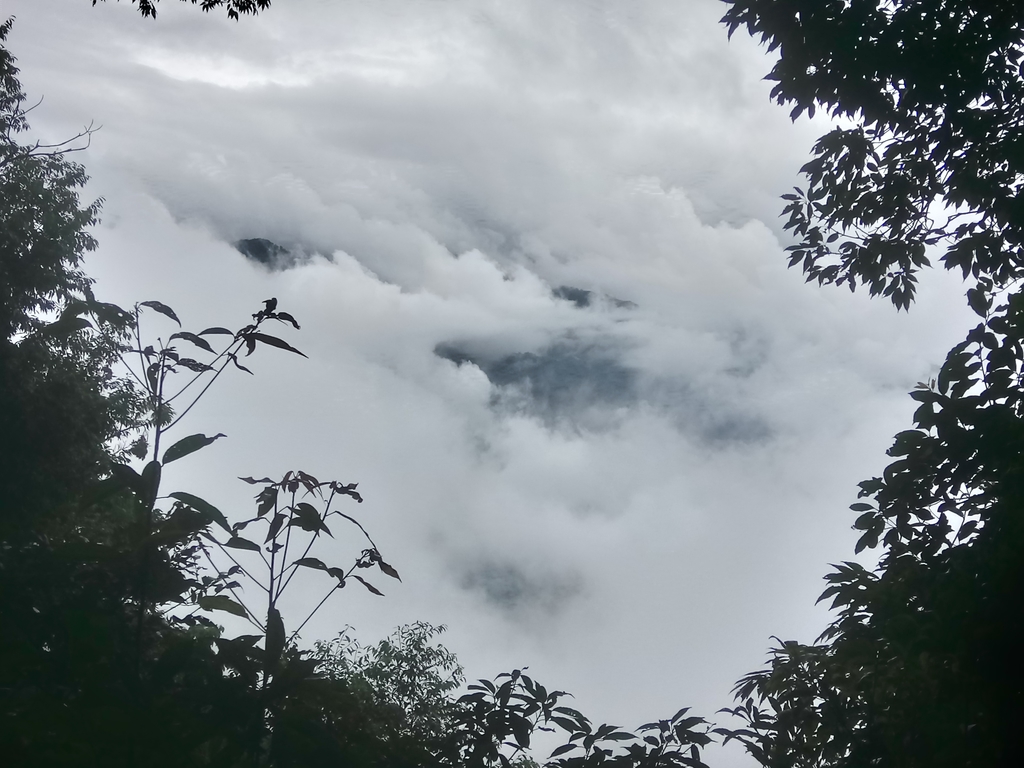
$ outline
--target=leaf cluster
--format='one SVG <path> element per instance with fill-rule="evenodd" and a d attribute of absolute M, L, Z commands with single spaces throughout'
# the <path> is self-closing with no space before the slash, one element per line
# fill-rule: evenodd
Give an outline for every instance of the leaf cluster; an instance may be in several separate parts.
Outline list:
<path fill-rule="evenodd" d="M 775 83 L 771 97 L 792 107 L 793 119 L 820 109 L 854 126 L 834 128 L 814 145 L 813 159 L 802 168 L 809 185 L 787 196 L 786 225 L 797 241 L 789 247 L 791 267 L 799 265 L 808 279 L 824 284 L 863 285 L 905 310 L 914 298 L 918 271 L 930 265 L 929 250 L 942 247 L 941 263 L 971 278 L 1005 286 L 1024 275 L 1024 213 L 1019 194 L 1024 176 L 1024 15 L 1017 0 L 780 0 L 725 0 L 730 6 L 723 19 L 731 34 L 742 26 L 780 56 L 767 78 Z"/>
<path fill-rule="evenodd" d="M 469 686 L 469 692 L 458 700 L 463 709 L 456 719 L 456 727 L 447 752 L 458 754 L 454 764 L 483 768 L 494 766 L 509 768 L 528 757 L 534 733 L 562 733 L 568 738 L 541 764 L 548 768 L 590 768 L 620 766 L 624 768 L 683 766 L 690 768 L 706 768 L 700 757 L 700 749 L 712 741 L 703 718 L 688 715 L 689 708 L 682 709 L 669 719 L 643 725 L 634 733 L 611 724 L 594 725 L 579 711 L 559 703 L 567 694 L 563 691 L 549 691 L 521 670 L 514 670 L 491 680 L 481 680 Z"/>
<path fill-rule="evenodd" d="M 809 184 L 786 196 L 786 226 L 795 236 L 789 263 L 820 283 L 863 285 L 905 310 L 913 299 L 918 273 L 940 248 L 943 266 L 957 270 L 971 283 L 965 298 L 982 322 L 951 350 L 934 381 L 922 382 L 911 395 L 917 404 L 913 427 L 897 435 L 883 476 L 861 482 L 853 527 L 861 533 L 855 551 L 881 549 L 876 568 L 850 561 L 834 566 L 821 599 L 830 601 L 837 617 L 813 645 L 779 641 L 770 653 L 768 666 L 739 680 L 734 714 L 743 726 L 717 730 L 727 740 L 736 739 L 764 766 L 981 766 L 1014 764 L 1019 758 L 1019 723 L 1024 714 L 1024 676 L 1014 644 L 1024 628 L 1018 607 L 1024 597 L 1024 525 L 1018 511 L 1024 506 L 1024 296 L 1021 292 L 1024 210 L 1019 193 L 1024 180 L 1022 35 L 1024 11 L 1018 1 L 944 0 L 726 0 L 730 35 L 742 26 L 780 55 L 770 75 L 775 100 L 791 105 L 793 118 L 820 109 L 845 122 L 820 139 L 803 171 Z"/>
<path fill-rule="evenodd" d="M 181 0 L 181 2 L 189 2 L 193 5 L 198 5 L 205 13 L 215 9 L 224 8 L 229 19 L 237 20 L 244 15 L 255 15 L 271 6 L 271 0 Z M 139 11 L 143 17 L 156 18 L 157 14 L 157 4 L 160 0 L 131 0 L 133 5 L 137 5 Z M 96 6 L 97 0 L 92 0 L 92 5 Z"/>

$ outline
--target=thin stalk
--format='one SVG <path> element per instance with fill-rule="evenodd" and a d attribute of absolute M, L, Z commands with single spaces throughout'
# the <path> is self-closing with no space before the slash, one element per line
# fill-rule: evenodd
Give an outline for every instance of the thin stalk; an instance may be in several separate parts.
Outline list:
<path fill-rule="evenodd" d="M 210 540 L 214 542 L 220 549 L 235 565 L 239 567 L 240 571 L 257 586 L 264 591 L 268 591 L 268 588 L 252 575 L 234 558 L 223 544 L 211 536 Z"/>
<path fill-rule="evenodd" d="M 257 619 L 254 614 L 248 607 L 232 586 L 226 585 L 236 600 L 246 612 L 246 616 L 247 620 L 261 631 L 265 633 L 266 629 Z M 216 571 L 217 567 L 209 553 L 204 546 L 203 551 L 206 556 L 208 561 Z"/>
<path fill-rule="evenodd" d="M 156 426 L 156 430 L 154 438 L 153 456 L 154 460 L 158 460 L 160 442 L 162 434 L 166 430 L 160 426 L 160 419 L 163 409 L 164 404 L 163 397 L 163 389 L 166 378 L 167 372 L 163 359 L 161 359 L 156 396 L 157 407 L 155 415 Z M 150 518 L 152 514 L 152 507 L 150 510 Z"/>
<path fill-rule="evenodd" d="M 294 639 L 301 630 L 329 598 L 333 593 L 342 587 L 342 583 L 338 583 L 331 589 L 298 627 L 289 637 L 286 643 L 286 646 L 291 644 Z"/>
<path fill-rule="evenodd" d="M 307 616 L 294 632 L 288 638 L 286 645 L 290 645 L 299 632 L 308 622 L 322 606 L 333 593 L 344 586 L 344 581 L 339 581 Z M 344 575 L 344 580 L 347 580 L 357 567 L 361 559 L 360 557 Z"/>
<path fill-rule="evenodd" d="M 180 396 L 199 379 L 207 373 L 209 373 L 209 370 L 198 373 L 176 393 L 167 400 L 168 404 L 172 402 Z M 208 364 L 211 371 L 218 361 L 222 358 L 226 356 L 231 349 L 235 342 L 233 341 L 227 348 L 220 353 Z"/>
<path fill-rule="evenodd" d="M 279 599 L 284 590 L 287 586 L 288 581 L 284 581 L 283 586 L 281 583 L 281 579 L 283 579 L 287 561 L 288 550 L 289 548 L 292 529 L 291 521 L 290 519 L 286 525 L 287 530 L 285 536 L 285 543 L 282 552 L 282 570 L 276 597 Z M 295 567 L 293 566 L 293 572 Z"/>
<path fill-rule="evenodd" d="M 291 567 L 291 572 L 283 584 L 278 590 L 278 598 L 281 596 L 293 577 L 299 566 L 294 564 Z M 287 554 L 290 541 L 291 529 L 294 526 L 288 525 L 289 530 L 286 535 L 285 547 L 283 551 L 283 562 L 287 562 Z M 325 520 L 327 516 L 330 506 L 336 494 L 336 490 L 332 490 L 326 502 L 324 516 L 320 519 Z M 303 554 L 299 559 L 305 558 L 308 554 L 316 540 L 316 533 L 308 544 Z M 283 579 L 284 570 L 282 570 L 282 577 Z"/>
<path fill-rule="evenodd" d="M 180 414 L 168 424 L 167 429 L 169 429 L 176 425 L 195 405 L 212 385 L 227 366 L 228 362 L 227 359 L 221 367 L 193 400 L 191 404 Z"/>

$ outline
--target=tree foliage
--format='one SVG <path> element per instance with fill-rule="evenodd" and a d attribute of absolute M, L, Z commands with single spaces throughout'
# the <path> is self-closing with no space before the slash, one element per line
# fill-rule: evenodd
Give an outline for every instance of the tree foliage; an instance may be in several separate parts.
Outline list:
<path fill-rule="evenodd" d="M 244 15 L 255 15 L 271 6 L 271 0 L 181 0 L 181 2 L 189 2 L 193 5 L 199 5 L 204 12 L 223 8 L 230 19 L 237 20 Z M 131 0 L 132 4 L 137 6 L 143 17 L 155 18 L 157 14 L 157 5 L 160 0 Z M 96 6 L 97 0 L 92 0 L 92 5 Z"/>
<path fill-rule="evenodd" d="M 948 355 L 936 379 L 917 386 L 914 428 L 897 434 L 884 475 L 861 483 L 854 527 L 862 533 L 856 551 L 881 547 L 877 568 L 850 562 L 835 566 L 821 599 L 831 601 L 837 617 L 814 645 L 783 641 L 772 650 L 768 667 L 742 678 L 736 689 L 741 727 L 720 729 L 727 739 L 738 739 L 763 766 L 984 766 L 1017 764 L 1021 745 L 1019 723 L 1024 713 L 1024 672 L 1017 642 L 1024 628 L 1019 608 L 1024 600 L 1024 394 L 1024 295 L 1020 291 L 1024 213 L 1018 192 L 1024 179 L 1021 52 L 1024 9 L 1018 2 L 835 0 L 727 0 L 730 33 L 743 25 L 781 55 L 771 74 L 774 98 L 793 105 L 793 118 L 818 107 L 855 126 L 836 128 L 819 141 L 805 170 L 809 187 L 787 197 L 788 228 L 797 236 L 790 263 L 821 283 L 864 284 L 902 309 L 910 305 L 917 271 L 928 264 L 927 248 L 944 249 L 940 260 L 972 281 L 966 299 L 981 321 Z"/>
<path fill-rule="evenodd" d="M 124 318 L 92 298 L 90 280 L 79 270 L 84 255 L 96 247 L 86 228 L 95 222 L 100 204 L 80 205 L 79 192 L 87 178 L 82 167 L 65 157 L 72 145 L 21 144 L 18 139 L 27 129 L 27 99 L 19 83 L 14 59 L 3 45 L 13 22 L 0 23 L 0 201 L 0 371 L 0 495 L 6 500 L 0 515 L 0 530 L 24 529 L 24 516 L 40 519 L 54 513 L 62 496 L 76 489 L 96 472 L 105 455 L 103 445 L 133 418 L 129 397 L 118 404 L 109 398 L 119 386 L 109 367 L 116 356 L 116 340 L 124 328 Z"/>
<path fill-rule="evenodd" d="M 779 103 L 792 105 L 792 117 L 821 110 L 846 121 L 818 140 L 811 160 L 803 169 L 808 185 L 789 197 L 787 228 L 796 236 L 790 263 L 821 283 L 866 285 L 871 293 L 888 296 L 897 307 L 907 308 L 913 299 L 918 270 L 930 264 L 930 249 L 940 246 L 943 265 L 977 281 L 984 289 L 1009 285 L 1024 276 L 1024 205 L 1019 194 L 1024 165 L 1022 122 L 1024 118 L 1024 11 L 1017 0 L 724 0 L 731 6 L 723 19 L 732 35 L 741 25 L 780 55 L 767 79 L 777 82 L 771 94 Z"/>

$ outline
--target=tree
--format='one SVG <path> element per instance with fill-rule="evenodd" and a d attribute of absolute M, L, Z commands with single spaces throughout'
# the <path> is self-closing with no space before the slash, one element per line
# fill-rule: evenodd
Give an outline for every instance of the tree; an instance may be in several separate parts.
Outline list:
<path fill-rule="evenodd" d="M 243 15 L 255 15 L 271 6 L 271 0 L 181 0 L 181 2 L 189 2 L 193 5 L 199 5 L 205 13 L 215 9 L 224 8 L 229 18 L 237 20 Z M 143 17 L 155 18 L 157 14 L 157 4 L 160 0 L 131 0 L 132 4 L 137 6 Z M 92 5 L 96 6 L 97 0 L 92 0 Z"/>
<path fill-rule="evenodd" d="M 780 641 L 765 669 L 744 677 L 737 685 L 739 728 L 719 731 L 743 743 L 763 766 L 985 766 L 1017 764 L 1022 743 L 1018 722 L 1024 714 L 1024 668 L 1016 645 L 1024 626 L 1019 607 L 1024 599 L 1024 517 L 1024 295 L 1020 291 L 1024 213 L 1018 193 L 1024 179 L 1022 35 L 1024 11 L 1018 2 L 727 0 L 730 35 L 742 24 L 781 54 L 771 74 L 776 100 L 794 105 L 793 116 L 823 108 L 855 125 L 832 130 L 815 145 L 813 159 L 804 168 L 809 186 L 787 197 L 788 227 L 796 237 L 790 263 L 821 283 L 863 284 L 905 310 L 912 301 L 917 272 L 929 263 L 927 249 L 943 247 L 942 262 L 972 280 L 966 297 L 982 322 L 950 352 L 936 380 L 918 385 L 913 429 L 897 434 L 884 475 L 861 483 L 854 527 L 862 532 L 856 549 L 883 548 L 875 570 L 850 561 L 834 568 L 821 599 L 831 599 L 838 616 L 814 645 Z"/>
<path fill-rule="evenodd" d="M 13 23 L 10 19 L 0 25 L 0 206 L 0 457 L 0 495 L 5 501 L 0 518 L 0 531 L 35 530 L 25 519 L 40 520 L 55 513 L 60 501 L 95 476 L 106 456 L 104 444 L 132 426 L 138 406 L 110 370 L 126 320 L 113 307 L 94 301 L 90 280 L 79 270 L 84 255 L 97 246 L 87 229 L 96 222 L 100 203 L 81 206 L 78 193 L 87 180 L 83 167 L 68 160 L 67 153 L 76 149 L 75 139 L 58 145 L 20 144 L 17 138 L 28 129 L 26 99 L 18 81 L 14 59 L 3 45 Z M 82 315 L 92 315 L 92 324 Z"/>
<path fill-rule="evenodd" d="M 793 118 L 822 109 L 855 125 L 835 128 L 816 142 L 812 160 L 803 168 L 809 185 L 789 198 L 787 227 L 796 237 L 790 263 L 821 283 L 866 285 L 872 294 L 888 296 L 898 308 L 907 308 L 913 299 L 918 270 L 930 264 L 929 248 L 941 245 L 943 265 L 973 279 L 985 291 L 1012 284 L 1024 275 L 1024 205 L 1018 193 L 1024 165 L 1021 125 L 1024 118 L 1024 77 L 1020 68 L 1024 43 L 1024 14 L 1017 0 L 724 0 L 731 6 L 723 19 L 732 35 L 742 25 L 781 56 L 767 78 L 776 82 L 772 95 L 781 104 L 791 104 Z"/>
<path fill-rule="evenodd" d="M 317 642 L 311 657 L 316 660 L 319 673 L 327 680 L 346 680 L 353 692 L 366 700 L 368 706 L 390 711 L 398 732 L 412 743 L 427 747 L 440 745 L 451 730 L 457 710 L 453 694 L 465 682 L 464 671 L 453 653 L 433 641 L 447 629 L 422 622 L 415 623 L 397 628 L 391 636 L 370 647 L 364 647 L 345 630 L 330 642 Z"/>

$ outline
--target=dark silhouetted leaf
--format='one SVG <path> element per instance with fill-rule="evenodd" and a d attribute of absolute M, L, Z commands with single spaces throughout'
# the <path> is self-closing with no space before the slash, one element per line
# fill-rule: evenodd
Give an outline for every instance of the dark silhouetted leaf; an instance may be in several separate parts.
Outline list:
<path fill-rule="evenodd" d="M 196 334 L 189 332 L 181 331 L 171 335 L 169 340 L 173 340 L 179 338 L 186 340 L 206 351 L 213 353 L 213 349 L 207 341 Z"/>
<path fill-rule="evenodd" d="M 84 318 L 73 316 L 62 316 L 60 319 L 43 327 L 39 334 L 54 339 L 65 339 L 75 332 L 89 328 L 93 328 L 92 322 Z"/>
<path fill-rule="evenodd" d="M 185 503 L 198 511 L 203 513 L 219 525 L 226 531 L 230 533 L 231 528 L 222 512 L 211 504 L 201 498 L 186 492 L 173 492 L 169 496 Z"/>
<path fill-rule="evenodd" d="M 194 372 L 199 373 L 205 372 L 213 369 L 208 365 L 190 358 L 182 358 L 177 361 L 178 366 L 186 368 Z"/>
<path fill-rule="evenodd" d="M 224 611 L 242 617 L 246 617 L 247 613 L 244 607 L 226 595 L 201 596 L 198 601 L 199 605 L 203 610 L 212 611 Z"/>
<path fill-rule="evenodd" d="M 359 581 L 372 593 L 379 596 L 384 596 L 382 592 L 381 592 L 372 585 L 359 576 L 353 573 L 353 577 Z"/>
<path fill-rule="evenodd" d="M 226 547 L 260 552 L 260 546 L 254 542 L 244 538 L 236 536 L 232 536 L 228 541 L 222 545 Z"/>
<path fill-rule="evenodd" d="M 295 353 L 305 357 L 307 356 L 281 339 L 258 332 L 254 332 L 245 338 L 255 340 L 268 345 Z"/>
<path fill-rule="evenodd" d="M 271 667 L 275 667 L 280 657 L 285 645 L 285 632 L 281 615 L 277 608 L 271 607 L 268 612 L 267 623 L 267 631 L 265 643 L 266 653 L 268 663 Z"/>
<path fill-rule="evenodd" d="M 295 329 L 300 329 L 300 326 L 292 315 L 286 312 L 279 312 L 276 316 L 279 320 L 288 322 L 292 324 Z"/>
<path fill-rule="evenodd" d="M 321 518 L 319 512 L 311 505 L 304 502 L 300 502 L 293 507 L 293 516 L 290 522 L 290 525 L 299 527 L 303 530 L 311 532 L 318 532 L 322 531 L 331 535 L 329 530 Z"/>
<path fill-rule="evenodd" d="M 313 557 L 305 557 L 295 561 L 294 565 L 302 566 L 319 570 L 327 571 L 328 567 L 320 559 Z"/>
<path fill-rule="evenodd" d="M 228 355 L 228 356 L 235 366 L 237 368 L 243 371 L 252 375 L 253 373 L 252 371 L 238 362 L 236 355 L 232 353 Z"/>
<path fill-rule="evenodd" d="M 278 534 L 287 518 L 284 514 L 278 513 L 273 516 L 273 517 L 268 528 L 268 532 L 265 541 L 267 543 L 274 539 Z"/>
<path fill-rule="evenodd" d="M 278 488 L 274 486 L 268 486 L 261 491 L 256 497 L 257 503 L 257 518 L 262 517 L 275 507 L 278 497 Z"/>
<path fill-rule="evenodd" d="M 162 472 L 161 464 L 155 460 L 151 460 L 144 468 L 140 478 L 139 491 L 141 497 L 146 504 L 151 507 L 155 501 L 157 496 Z"/>
<path fill-rule="evenodd" d="M 146 301 L 140 302 L 140 306 L 148 307 L 172 319 L 180 326 L 181 323 L 174 311 L 168 306 L 158 301 Z"/>
<path fill-rule="evenodd" d="M 378 566 L 382 572 L 391 577 L 400 581 L 401 581 L 401 577 L 396 569 L 382 560 L 378 560 Z"/>
<path fill-rule="evenodd" d="M 223 433 L 219 433 L 211 437 L 201 434 L 194 434 L 187 437 L 183 438 L 168 448 L 164 454 L 163 463 L 167 464 L 195 452 L 221 438 L 226 437 Z"/>

